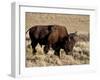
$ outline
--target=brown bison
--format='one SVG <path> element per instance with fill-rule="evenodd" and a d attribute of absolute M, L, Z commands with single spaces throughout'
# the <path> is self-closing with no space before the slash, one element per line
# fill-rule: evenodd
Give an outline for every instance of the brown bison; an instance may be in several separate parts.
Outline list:
<path fill-rule="evenodd" d="M 44 50 L 45 53 L 47 53 L 50 48 L 54 49 L 55 51 L 55 55 L 58 55 L 59 57 L 59 52 L 61 48 L 64 49 L 65 53 L 66 51 L 66 54 L 71 51 L 72 51 L 73 48 L 75 44 L 75 39 L 73 38 L 77 35 L 74 33 L 72 33 L 68 34 L 67 30 L 64 26 L 58 25 L 38 25 L 31 27 L 26 33 L 29 31 L 29 35 L 31 39 L 31 45 L 33 49 L 33 53 L 36 52 L 35 48 L 38 42 L 40 45 L 45 45 Z"/>

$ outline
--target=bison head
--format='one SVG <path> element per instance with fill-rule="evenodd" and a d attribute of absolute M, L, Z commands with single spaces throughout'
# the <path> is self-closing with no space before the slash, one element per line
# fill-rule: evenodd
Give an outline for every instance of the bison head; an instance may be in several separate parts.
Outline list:
<path fill-rule="evenodd" d="M 68 36 L 67 40 L 65 42 L 65 47 L 64 45 L 66 53 L 69 52 L 71 52 L 72 51 L 75 44 L 78 38 L 77 33 L 77 32 L 73 33 L 70 33 Z"/>
<path fill-rule="evenodd" d="M 73 32 L 75 33 L 70 33 L 68 36 L 68 41 L 70 42 L 74 42 L 72 41 L 77 42 L 78 38 L 77 32 Z"/>

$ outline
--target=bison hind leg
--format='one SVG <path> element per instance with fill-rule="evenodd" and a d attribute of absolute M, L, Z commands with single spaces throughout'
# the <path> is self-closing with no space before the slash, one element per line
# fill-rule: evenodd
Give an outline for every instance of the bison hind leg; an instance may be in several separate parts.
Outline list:
<path fill-rule="evenodd" d="M 37 42 L 32 42 L 31 44 L 33 51 L 33 55 L 35 55 L 36 51 L 35 46 L 36 48 Z"/>
<path fill-rule="evenodd" d="M 48 52 L 49 48 L 48 44 L 47 46 L 46 44 L 44 48 L 44 53 L 46 54 Z"/>

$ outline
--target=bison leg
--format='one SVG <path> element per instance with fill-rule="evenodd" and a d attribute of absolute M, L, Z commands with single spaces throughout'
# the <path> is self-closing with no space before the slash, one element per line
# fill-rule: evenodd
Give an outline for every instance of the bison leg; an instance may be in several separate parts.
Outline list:
<path fill-rule="evenodd" d="M 55 51 L 55 55 L 59 57 L 60 57 L 60 49 L 56 50 Z"/>
<path fill-rule="evenodd" d="M 60 47 L 59 46 L 55 46 L 52 48 L 56 51 L 55 52 L 54 54 L 59 57 L 60 57 Z"/>
<path fill-rule="evenodd" d="M 47 45 L 45 45 L 44 50 L 45 53 L 47 53 L 49 49 L 49 46 Z"/>
<path fill-rule="evenodd" d="M 37 42 L 35 41 L 31 43 L 32 48 L 33 50 L 33 54 L 37 53 L 36 52 L 36 49 L 35 48 L 37 44 Z"/>
<path fill-rule="evenodd" d="M 64 50 L 66 54 L 67 55 L 68 55 L 69 49 L 65 47 L 64 46 Z"/>

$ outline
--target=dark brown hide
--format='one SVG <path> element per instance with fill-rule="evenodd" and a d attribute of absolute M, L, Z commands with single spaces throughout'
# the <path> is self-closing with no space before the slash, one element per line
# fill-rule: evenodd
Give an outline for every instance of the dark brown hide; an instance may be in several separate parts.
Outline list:
<path fill-rule="evenodd" d="M 33 53 L 36 52 L 35 48 L 38 43 L 41 45 L 46 45 L 48 37 L 49 33 L 50 35 L 52 25 L 38 25 L 31 27 L 27 32 L 29 31 L 29 35 L 31 40 L 31 45 L 33 49 Z"/>

